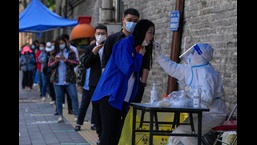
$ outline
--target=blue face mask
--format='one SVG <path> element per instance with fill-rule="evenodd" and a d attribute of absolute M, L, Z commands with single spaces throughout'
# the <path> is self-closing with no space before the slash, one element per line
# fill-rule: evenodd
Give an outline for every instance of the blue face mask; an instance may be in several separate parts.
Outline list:
<path fill-rule="evenodd" d="M 126 28 L 125 28 L 128 32 L 132 33 L 133 32 L 135 27 L 137 23 L 131 22 L 126 22 Z"/>
<path fill-rule="evenodd" d="M 44 51 L 44 47 L 43 47 L 38 48 L 42 51 L 43 49 Z"/>
<path fill-rule="evenodd" d="M 62 44 L 60 45 L 59 46 L 62 51 L 65 47 L 65 44 Z"/>

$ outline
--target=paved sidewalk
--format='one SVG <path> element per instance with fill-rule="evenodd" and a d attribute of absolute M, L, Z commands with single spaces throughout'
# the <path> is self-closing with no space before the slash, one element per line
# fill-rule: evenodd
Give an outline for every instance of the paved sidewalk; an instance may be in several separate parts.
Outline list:
<path fill-rule="evenodd" d="M 36 87 L 29 92 L 21 89 L 20 86 L 19 93 L 19 145 L 95 145 L 97 140 L 97 135 L 94 130 L 90 130 L 90 122 L 85 122 L 81 129 L 81 131 L 77 132 L 74 129 L 76 122 L 74 122 L 74 116 L 67 113 L 67 105 L 63 108 L 64 122 L 62 123 L 57 123 L 58 116 L 52 115 L 55 111 L 55 106 L 50 104 L 50 98 L 47 98 L 45 102 L 42 102 L 40 98 L 38 89 Z M 90 120 L 91 112 L 91 106 L 90 106 L 87 113 L 86 117 Z M 79 94 L 79 102 L 81 99 L 81 94 Z M 21 73 L 19 78 L 21 81 Z M 20 85 L 22 83 L 19 81 Z"/>

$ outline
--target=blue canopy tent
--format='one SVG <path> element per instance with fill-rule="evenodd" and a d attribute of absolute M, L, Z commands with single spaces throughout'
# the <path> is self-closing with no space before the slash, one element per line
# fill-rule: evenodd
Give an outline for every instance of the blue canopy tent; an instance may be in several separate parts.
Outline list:
<path fill-rule="evenodd" d="M 19 18 L 19 32 L 35 32 L 40 33 L 46 31 L 47 31 L 58 28 L 71 27 L 75 26 L 79 23 L 78 22 L 77 20 L 72 20 L 64 18 L 58 15 L 50 10 L 42 3 L 38 0 L 32 0 L 26 8 L 20 13 Z"/>

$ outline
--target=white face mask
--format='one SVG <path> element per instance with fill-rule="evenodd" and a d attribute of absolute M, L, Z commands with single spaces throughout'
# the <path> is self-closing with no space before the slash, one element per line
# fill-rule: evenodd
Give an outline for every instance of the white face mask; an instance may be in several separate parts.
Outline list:
<path fill-rule="evenodd" d="M 62 51 L 65 47 L 65 44 L 62 44 L 60 45 L 59 46 Z"/>
<path fill-rule="evenodd" d="M 100 35 L 96 36 L 96 41 L 100 44 L 106 40 L 106 35 Z"/>
<path fill-rule="evenodd" d="M 145 46 L 149 45 L 145 39 L 141 45 L 143 46 Z"/>

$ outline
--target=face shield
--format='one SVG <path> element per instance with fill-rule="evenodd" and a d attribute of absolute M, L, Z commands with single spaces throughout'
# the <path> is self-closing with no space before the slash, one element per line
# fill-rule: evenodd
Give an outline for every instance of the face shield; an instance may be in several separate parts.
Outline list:
<path fill-rule="evenodd" d="M 195 56 L 195 55 L 199 56 L 203 53 L 202 52 L 198 45 L 196 44 L 191 47 L 186 51 L 179 56 L 180 60 L 185 60 L 186 58 L 190 58 L 190 56 Z"/>

